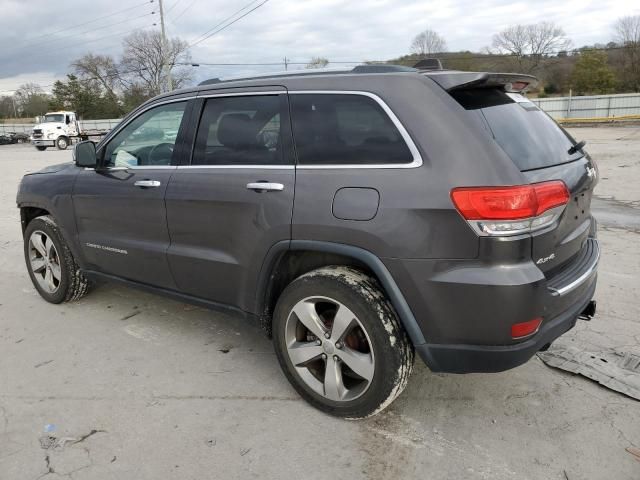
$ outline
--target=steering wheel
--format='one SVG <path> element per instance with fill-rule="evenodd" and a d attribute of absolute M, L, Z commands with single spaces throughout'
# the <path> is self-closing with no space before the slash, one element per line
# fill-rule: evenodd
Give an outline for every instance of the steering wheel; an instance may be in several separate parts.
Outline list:
<path fill-rule="evenodd" d="M 152 165 L 170 165 L 172 156 L 174 149 L 174 144 L 168 143 L 161 143 L 156 145 L 149 151 L 147 164 Z"/>

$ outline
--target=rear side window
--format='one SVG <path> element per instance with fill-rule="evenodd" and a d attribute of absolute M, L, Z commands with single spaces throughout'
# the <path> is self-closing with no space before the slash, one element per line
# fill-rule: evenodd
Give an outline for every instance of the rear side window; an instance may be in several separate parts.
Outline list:
<path fill-rule="evenodd" d="M 276 165 L 284 162 L 281 144 L 281 110 L 285 101 L 283 96 L 273 95 L 269 96 L 254 95 L 243 97 L 224 97 L 208 99 L 205 104 L 197 133 L 196 144 L 192 161 L 192 165 Z"/>
<path fill-rule="evenodd" d="M 570 155 L 567 151 L 575 144 L 562 128 L 553 120 L 524 96 L 490 88 L 488 89 L 471 89 L 452 92 L 452 96 L 473 116 L 478 116 L 488 129 L 495 140 L 521 171 L 544 168 L 576 160 L 582 156 L 581 151 Z"/>
<path fill-rule="evenodd" d="M 404 139 L 388 115 L 374 99 L 361 95 L 339 94 L 290 94 L 293 130 L 299 164 L 304 165 L 330 165 L 397 164 L 412 163 L 413 157 Z"/>

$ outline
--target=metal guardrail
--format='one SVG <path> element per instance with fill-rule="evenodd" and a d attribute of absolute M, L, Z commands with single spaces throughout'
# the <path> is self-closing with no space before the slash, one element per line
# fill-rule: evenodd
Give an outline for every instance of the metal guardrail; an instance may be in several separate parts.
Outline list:
<path fill-rule="evenodd" d="M 93 130 L 103 131 L 110 130 L 116 126 L 123 119 L 103 119 L 99 120 L 83 120 L 79 121 L 80 127 L 82 131 Z M 11 132 L 20 132 L 30 134 L 35 124 L 33 123 L 6 124 L 0 123 L 0 133 L 5 134 Z"/>
<path fill-rule="evenodd" d="M 599 122 L 617 120 L 633 120 L 635 116 L 640 115 L 640 93 L 627 94 L 557 97 L 549 98 L 532 98 L 531 101 L 555 119 L 562 122 L 568 121 Z M 97 130 L 101 131 L 113 129 L 122 119 L 103 119 L 99 120 L 79 120 L 81 130 Z M 11 132 L 21 132 L 31 134 L 34 123 L 6 124 L 0 123 L 0 134 L 5 134 Z"/>
<path fill-rule="evenodd" d="M 640 93 L 634 93 L 630 94 L 603 95 L 589 96 L 577 96 L 544 98 L 540 99 L 532 98 L 531 101 L 555 119 L 591 119 L 591 121 L 618 119 L 618 118 L 636 115 L 640 115 Z"/>

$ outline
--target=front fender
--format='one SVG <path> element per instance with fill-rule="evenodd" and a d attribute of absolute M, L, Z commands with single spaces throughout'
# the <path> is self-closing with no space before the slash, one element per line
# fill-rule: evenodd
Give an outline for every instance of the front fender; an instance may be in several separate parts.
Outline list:
<path fill-rule="evenodd" d="M 77 240 L 77 232 L 72 199 L 73 186 L 79 170 L 72 164 L 49 167 L 40 172 L 25 175 L 20 184 L 16 200 L 17 205 L 21 210 L 22 231 L 24 232 L 27 224 L 34 216 L 25 214 L 31 209 L 37 209 L 36 214 L 47 213 L 53 217 L 58 225 L 61 233 L 71 250 L 77 262 L 82 266 L 84 262 Z"/>

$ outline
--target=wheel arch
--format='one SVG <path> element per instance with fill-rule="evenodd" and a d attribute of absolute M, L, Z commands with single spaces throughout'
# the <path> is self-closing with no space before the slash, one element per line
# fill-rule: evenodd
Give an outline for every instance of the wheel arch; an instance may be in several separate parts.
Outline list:
<path fill-rule="evenodd" d="M 59 220 L 53 205 L 43 205 L 39 203 L 25 202 L 21 202 L 17 205 L 20 210 L 21 226 L 23 235 L 30 222 L 36 218 L 47 215 L 51 216 L 55 220 L 58 225 L 60 234 L 71 251 L 74 257 L 80 266 L 84 268 L 85 262 L 81 250 L 75 241 L 71 241 L 74 239 L 73 234 L 67 231 L 64 226 Z"/>
<path fill-rule="evenodd" d="M 51 215 L 51 212 L 44 208 L 38 206 L 30 205 L 21 205 L 20 208 L 20 212 L 22 232 L 24 233 L 29 223 L 34 219 L 41 216 L 47 215 Z"/>
<path fill-rule="evenodd" d="M 348 265 L 361 269 L 378 280 L 398 314 L 401 322 L 414 346 L 426 343 L 421 330 L 407 302 L 392 276 L 381 260 L 374 254 L 364 249 L 346 244 L 309 240 L 279 241 L 270 249 L 260 271 L 256 294 L 256 312 L 259 312 L 262 326 L 270 333 L 271 329 L 272 312 L 281 293 L 290 282 L 299 276 L 312 270 L 329 265 Z"/>

